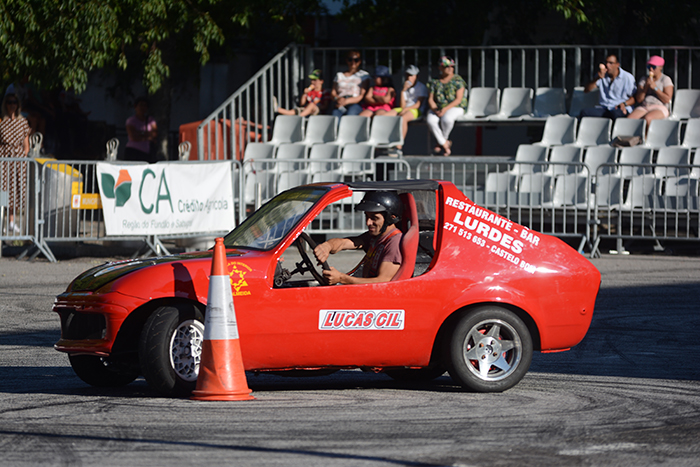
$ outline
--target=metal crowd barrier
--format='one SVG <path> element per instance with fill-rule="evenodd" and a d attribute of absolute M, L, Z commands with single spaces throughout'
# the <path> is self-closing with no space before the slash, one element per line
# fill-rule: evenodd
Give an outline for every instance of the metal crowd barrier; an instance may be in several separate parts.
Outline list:
<path fill-rule="evenodd" d="M 53 255 L 41 238 L 41 229 L 43 218 L 40 213 L 40 200 L 37 195 L 40 189 L 40 165 L 35 159 L 21 158 L 0 158 L 0 242 L 20 243 L 30 242 L 36 250 L 42 253 L 51 261 L 55 261 Z"/>
<path fill-rule="evenodd" d="M 598 168 L 595 178 L 595 208 L 592 219 L 594 242 L 593 254 L 598 256 L 600 240 L 607 238 L 616 240 L 617 252 L 624 252 L 624 240 L 654 240 L 656 249 L 664 249 L 659 242 L 664 240 L 683 241 L 700 241 L 700 200 L 699 196 L 700 176 L 700 167 L 688 165 L 638 164 L 605 164 Z"/>

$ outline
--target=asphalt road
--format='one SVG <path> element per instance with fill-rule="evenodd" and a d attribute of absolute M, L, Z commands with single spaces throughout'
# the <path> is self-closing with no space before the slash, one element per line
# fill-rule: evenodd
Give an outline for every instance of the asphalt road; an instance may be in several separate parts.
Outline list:
<path fill-rule="evenodd" d="M 645 465 L 700 466 L 700 311 L 700 257 L 607 256 L 592 261 L 604 274 L 591 329 L 582 343 L 568 352 L 535 356 L 530 372 L 518 386 L 502 394 L 475 394 L 463 392 L 446 375 L 428 384 L 398 383 L 382 375 L 345 370 L 332 376 L 305 379 L 249 375 L 248 382 L 257 400 L 248 402 L 201 402 L 160 398 L 141 379 L 124 388 L 109 390 L 88 387 L 73 374 L 66 357 L 51 348 L 59 336 L 58 318 L 50 311 L 53 298 L 81 271 L 105 260 L 86 258 L 51 263 L 0 258 L 0 462 L 4 465 L 188 465 L 195 464 L 247 466 L 534 466 Z"/>

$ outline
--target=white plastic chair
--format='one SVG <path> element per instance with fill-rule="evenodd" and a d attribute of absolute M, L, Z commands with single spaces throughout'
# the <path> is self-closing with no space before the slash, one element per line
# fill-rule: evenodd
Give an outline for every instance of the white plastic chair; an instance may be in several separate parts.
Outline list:
<path fill-rule="evenodd" d="M 638 119 L 618 118 L 614 121 L 612 130 L 611 141 L 620 136 L 640 136 L 643 142 L 645 138 L 646 128 L 646 121 L 643 119 Z"/>
<path fill-rule="evenodd" d="M 38 158 L 41 154 L 41 148 L 43 140 L 43 136 L 41 132 L 36 132 L 29 137 L 29 150 L 28 157 L 33 158 Z M 109 152 L 109 146 L 108 148 L 108 154 Z M 118 139 L 117 142 L 118 145 Z M 115 158 L 116 161 L 116 155 Z"/>
<path fill-rule="evenodd" d="M 586 94 L 583 87 L 575 87 L 573 91 L 569 111 L 569 115 L 578 118 L 583 109 L 595 107 L 599 105 L 600 92 L 598 88 L 597 88 Z"/>
<path fill-rule="evenodd" d="M 119 141 L 117 138 L 112 138 L 106 142 L 106 160 L 111 162 L 117 160 Z"/>
<path fill-rule="evenodd" d="M 556 176 L 566 174 L 572 174 L 578 171 L 579 167 L 570 163 L 574 163 L 581 162 L 581 155 L 582 149 L 577 146 L 566 145 L 568 146 L 555 146 L 551 148 L 549 155 L 549 162 L 562 163 L 567 163 L 571 165 L 549 164 L 547 169 L 545 172 L 552 176 Z"/>
<path fill-rule="evenodd" d="M 698 194 L 698 180 L 689 177 L 689 176 L 672 177 L 666 178 L 663 182 L 662 195 L 663 209 L 670 211 L 677 211 L 698 210 L 699 205 Z"/>
<path fill-rule="evenodd" d="M 191 148 L 191 143 L 188 141 L 184 141 L 178 145 L 178 160 L 182 161 L 186 161 L 189 160 L 190 156 Z"/>
<path fill-rule="evenodd" d="M 573 144 L 579 147 L 584 147 L 595 146 L 609 143 L 612 123 L 611 119 L 596 117 L 583 117 L 578 128 L 576 140 Z"/>
<path fill-rule="evenodd" d="M 360 143 L 356 144 L 348 144 L 343 147 L 341 155 L 341 163 L 340 172 L 342 175 L 356 177 L 374 173 L 373 164 L 357 162 L 355 161 L 370 161 L 374 159 L 374 146 L 367 144 Z"/>
<path fill-rule="evenodd" d="M 372 118 L 369 140 L 366 143 L 377 147 L 382 148 L 386 148 L 403 145 L 404 141 L 401 125 L 402 121 L 401 117 L 395 116 L 376 116 Z"/>
<path fill-rule="evenodd" d="M 640 146 L 633 147 L 625 147 L 620 149 L 619 158 L 619 164 L 651 164 L 652 160 L 652 149 Z M 629 166 L 620 166 L 618 174 L 622 177 L 625 178 L 642 175 L 649 172 L 649 168 Z"/>
<path fill-rule="evenodd" d="M 608 174 L 597 177 L 594 196 L 591 197 L 591 208 L 602 208 L 606 210 L 619 208 L 621 201 L 621 188 L 622 180 L 617 174 Z"/>
<path fill-rule="evenodd" d="M 566 114 L 566 90 L 562 88 L 539 87 L 535 92 L 533 111 L 533 117 L 536 119 L 543 119 L 550 116 Z"/>
<path fill-rule="evenodd" d="M 534 93 L 531 88 L 514 87 L 510 87 L 504 89 L 501 95 L 500 107 L 498 113 L 488 117 L 488 121 L 495 120 L 522 120 L 524 116 L 531 117 L 532 111 L 532 102 Z"/>
<path fill-rule="evenodd" d="M 583 161 L 589 169 L 589 173 L 593 178 L 597 177 L 598 171 L 600 166 L 606 164 L 614 164 L 617 150 L 615 148 L 608 145 L 603 145 L 599 146 L 594 146 L 586 148 L 584 154 Z M 600 170 L 601 175 L 613 173 L 614 169 L 611 165 L 611 167 L 605 167 Z M 586 175 L 583 171 L 582 175 Z"/>
<path fill-rule="evenodd" d="M 576 139 L 576 118 L 564 115 L 548 117 L 545 123 L 542 139 L 540 142 L 534 143 L 538 145 L 551 146 L 569 144 L 574 143 Z"/>
<path fill-rule="evenodd" d="M 272 144 L 276 146 L 287 143 L 294 143 L 302 141 L 304 137 L 303 126 L 304 118 L 300 116 L 295 116 L 279 115 L 275 118 L 272 138 L 268 143 Z"/>
<path fill-rule="evenodd" d="M 541 172 L 545 170 L 545 164 L 547 157 L 547 147 L 539 145 L 520 144 L 516 152 L 515 161 L 524 164 L 514 164 L 509 173 L 518 176 L 526 173 Z"/>
<path fill-rule="evenodd" d="M 275 165 L 274 162 L 275 145 L 268 143 L 258 143 L 252 142 L 247 145 L 244 154 L 244 171 L 245 175 L 244 188 L 244 194 L 246 201 L 254 200 L 256 197 L 257 186 L 259 185 L 261 190 L 261 201 L 269 198 L 272 194 L 273 170 Z"/>
<path fill-rule="evenodd" d="M 669 177 L 676 177 L 682 175 L 686 175 L 689 173 L 689 169 L 685 168 L 671 167 L 666 166 L 681 165 L 690 165 L 690 152 L 688 148 L 677 146 L 672 147 L 666 147 L 659 149 L 654 170 L 655 175 L 662 178 Z"/>
<path fill-rule="evenodd" d="M 552 200 L 549 202 L 542 203 L 544 208 L 551 208 L 570 207 L 578 209 L 586 209 L 588 205 L 586 179 L 573 174 L 558 175 L 555 179 Z"/>
<path fill-rule="evenodd" d="M 340 176 L 337 171 L 338 165 L 327 161 L 330 160 L 337 160 L 340 156 L 340 147 L 336 144 L 317 144 L 312 146 L 308 154 L 310 181 L 311 183 L 324 182 L 333 182 L 340 181 Z M 325 160 L 322 162 L 314 162 L 314 160 Z"/>
<path fill-rule="evenodd" d="M 325 143 L 334 142 L 337 137 L 337 118 L 330 115 L 317 115 L 313 116 L 309 116 L 308 119 L 303 143 L 308 146 Z"/>
<path fill-rule="evenodd" d="M 338 128 L 338 135 L 335 143 L 342 147 L 347 144 L 359 143 L 366 142 L 369 138 L 370 119 L 368 117 L 360 116 L 342 116 L 340 120 Z"/>
<path fill-rule="evenodd" d="M 624 211 L 636 210 L 649 211 L 661 207 L 661 200 L 658 194 L 659 190 L 659 181 L 656 177 L 648 175 L 641 175 L 630 178 L 626 196 L 624 201 L 619 208 Z"/>
<path fill-rule="evenodd" d="M 700 89 L 679 89 L 675 91 L 675 95 L 673 103 L 672 112 L 669 118 L 673 120 L 683 120 L 700 117 Z"/>
<path fill-rule="evenodd" d="M 492 207 L 504 207 L 508 205 L 508 201 L 512 198 L 515 188 L 517 177 L 509 172 L 492 172 L 487 175 L 485 183 L 485 205 Z"/>
<path fill-rule="evenodd" d="M 685 128 L 685 132 L 682 143 L 682 146 L 687 148 L 694 149 L 700 148 L 700 118 L 692 118 L 687 121 Z"/>
<path fill-rule="evenodd" d="M 680 145 L 680 140 L 679 136 L 680 132 L 680 122 L 676 120 L 662 119 L 657 120 L 652 120 L 649 126 L 646 139 L 643 146 L 654 149 L 658 149 L 662 147 Z"/>
<path fill-rule="evenodd" d="M 484 87 L 475 87 L 469 91 L 467 111 L 459 120 L 482 120 L 486 117 L 497 114 L 499 110 L 499 101 L 500 91 L 498 88 Z"/>
<path fill-rule="evenodd" d="M 517 191 L 518 205 L 525 207 L 540 207 L 543 203 L 551 202 L 551 193 L 552 177 L 544 173 L 526 173 L 521 176 L 517 183 Z"/>

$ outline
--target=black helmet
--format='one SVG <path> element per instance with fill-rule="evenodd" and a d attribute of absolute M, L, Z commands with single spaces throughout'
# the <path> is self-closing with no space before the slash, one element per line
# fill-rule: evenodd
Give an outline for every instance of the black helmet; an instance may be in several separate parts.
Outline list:
<path fill-rule="evenodd" d="M 397 194 L 393 192 L 383 191 L 372 191 L 366 193 L 361 202 L 357 205 L 355 209 L 360 211 L 384 213 L 385 222 L 384 226 L 393 225 L 400 221 L 401 214 L 403 210 L 403 205 Z"/>

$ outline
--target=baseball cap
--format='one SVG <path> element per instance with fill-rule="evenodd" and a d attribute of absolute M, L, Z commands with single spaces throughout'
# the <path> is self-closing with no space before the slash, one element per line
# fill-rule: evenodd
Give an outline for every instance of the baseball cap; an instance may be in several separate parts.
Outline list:
<path fill-rule="evenodd" d="M 449 56 L 442 56 L 439 61 L 439 65 L 444 65 L 442 66 L 449 67 L 449 66 L 453 67 L 455 66 L 455 62 L 453 58 Z"/>
<path fill-rule="evenodd" d="M 322 79 L 322 71 L 319 69 L 315 69 L 307 76 L 312 80 L 317 80 Z"/>
<path fill-rule="evenodd" d="M 380 65 L 376 67 L 375 72 L 375 76 L 378 77 L 389 77 L 391 74 L 389 68 L 385 66 L 381 65 Z"/>
<path fill-rule="evenodd" d="M 648 60 L 647 64 L 654 66 L 664 66 L 665 62 L 665 60 L 661 57 L 657 55 L 654 55 Z"/>
<path fill-rule="evenodd" d="M 412 76 L 420 74 L 419 73 L 419 69 L 417 66 L 413 65 L 409 65 L 405 70 L 405 73 Z"/>

